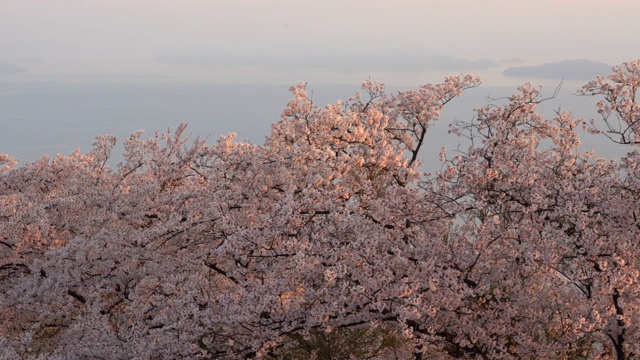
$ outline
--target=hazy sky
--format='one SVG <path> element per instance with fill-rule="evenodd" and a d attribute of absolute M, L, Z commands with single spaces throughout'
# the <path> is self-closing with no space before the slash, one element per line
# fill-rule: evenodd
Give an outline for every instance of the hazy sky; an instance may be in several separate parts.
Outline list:
<path fill-rule="evenodd" d="M 471 73 L 483 76 L 485 86 L 517 86 L 530 79 L 504 77 L 505 68 L 584 58 L 612 65 L 639 58 L 640 0 L 280 0 L 0 0 L 0 74 L 5 61 L 27 69 L 24 73 L 0 75 L 0 106 L 4 115 L 0 120 L 0 149 L 30 161 L 45 153 L 66 153 L 79 146 L 86 150 L 97 132 L 108 132 L 121 137 L 138 128 L 163 129 L 185 120 L 206 134 L 259 129 L 266 133 L 289 97 L 287 87 L 306 80 L 312 88 L 322 84 L 347 84 L 350 90 L 369 77 L 395 88 L 440 82 L 444 75 Z M 212 84 L 266 84 L 249 93 L 217 92 Z M 536 78 L 533 83 L 554 89 L 561 80 L 554 78 L 545 83 Z M 580 85 L 564 83 L 569 95 Z M 495 94 L 479 88 L 478 97 Z M 114 82 L 102 88 L 103 82 Z"/>
<path fill-rule="evenodd" d="M 640 0 L 386 0 L 313 0 L 0 0 L 0 59 L 18 64 L 33 73 L 161 76 L 178 77 L 218 76 L 224 80 L 289 81 L 313 73 L 313 69 L 328 64 L 344 62 L 337 73 L 326 76 L 328 80 L 371 73 L 375 76 L 375 69 L 360 70 L 357 65 L 369 59 L 378 59 L 377 67 L 383 62 L 382 76 L 433 54 L 453 56 L 469 60 L 485 58 L 496 61 L 519 57 L 527 64 L 582 58 L 613 64 L 635 59 L 639 55 L 637 38 L 640 33 Z M 488 73 L 502 71 L 488 69 L 473 72 Z"/>

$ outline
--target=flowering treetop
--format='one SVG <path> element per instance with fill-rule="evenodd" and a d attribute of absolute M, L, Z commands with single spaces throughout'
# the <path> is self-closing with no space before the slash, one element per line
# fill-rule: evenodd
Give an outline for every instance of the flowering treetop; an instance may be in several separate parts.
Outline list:
<path fill-rule="evenodd" d="M 448 102 L 481 82 L 479 78 L 454 76 L 439 84 L 387 95 L 383 84 L 365 81 L 362 95 L 321 108 L 311 101 L 302 83 L 291 88 L 293 96 L 263 145 L 235 142 L 233 133 L 210 145 L 201 139 L 188 140 L 185 126 L 146 138 L 138 131 L 125 140 L 124 160 L 113 169 L 107 163 L 117 139 L 108 135 L 97 138 L 92 152 L 43 159 L 17 168 L 10 156 L 0 156 L 0 312 L 6 320 L 0 327 L 0 356 L 7 358 L 180 358 L 347 358 L 595 358 L 600 357 L 631 358 L 640 355 L 638 285 L 640 262 L 637 246 L 640 155 L 631 153 L 619 161 L 604 160 L 592 152 L 580 153 L 576 129 L 584 123 L 566 111 L 548 119 L 537 113 L 541 90 L 526 84 L 502 104 L 479 108 L 472 122 L 452 124 L 452 131 L 471 140 L 465 150 L 453 155 L 442 151 L 443 169 L 431 177 L 420 170 L 420 151 L 429 139 L 428 130 Z M 637 61 L 614 68 L 613 74 L 585 85 L 583 94 L 605 96 L 597 105 L 607 125 L 615 115 L 623 125 L 614 129 L 625 143 L 636 143 L 637 107 L 635 96 L 640 71 Z"/>

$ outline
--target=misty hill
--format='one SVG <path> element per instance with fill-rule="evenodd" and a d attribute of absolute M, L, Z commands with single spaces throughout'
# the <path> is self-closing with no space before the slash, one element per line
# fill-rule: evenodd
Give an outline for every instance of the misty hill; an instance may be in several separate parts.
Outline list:
<path fill-rule="evenodd" d="M 0 74 L 9 74 L 25 72 L 26 70 L 12 63 L 0 60 Z"/>
<path fill-rule="evenodd" d="M 507 68 L 503 73 L 505 76 L 514 77 L 525 77 L 566 79 L 587 80 L 594 78 L 597 75 L 608 74 L 611 70 L 611 66 L 607 64 L 584 59 L 578 59 L 574 60 L 569 60 L 552 63 L 547 63 L 536 66 L 524 66 Z"/>
<path fill-rule="evenodd" d="M 334 69 L 350 71 L 363 70 L 447 70 L 452 71 L 486 69 L 499 66 L 498 62 L 488 59 L 471 60 L 458 57 L 417 51 L 413 52 L 401 51 L 397 49 L 359 52 L 351 50 L 336 51 L 328 49 L 317 48 L 303 44 L 280 44 L 272 47 L 244 52 L 231 52 L 221 51 L 217 53 L 171 53 L 158 56 L 155 61 L 168 64 L 186 66 L 199 66 L 222 67 L 239 66 L 262 67 L 286 69 Z"/>
<path fill-rule="evenodd" d="M 509 58 L 507 59 L 503 59 L 498 62 L 502 63 L 511 64 L 523 63 L 525 61 L 520 58 Z"/>

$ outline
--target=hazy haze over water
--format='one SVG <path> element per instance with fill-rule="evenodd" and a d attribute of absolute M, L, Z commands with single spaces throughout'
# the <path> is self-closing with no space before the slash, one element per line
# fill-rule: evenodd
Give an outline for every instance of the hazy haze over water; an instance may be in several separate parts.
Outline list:
<path fill-rule="evenodd" d="M 640 31 L 637 15 L 640 11 L 640 2 L 635 0 L 396 0 L 325 0 L 320 2 L 285 0 L 58 0 L 1 0 L 0 25 L 0 59 L 17 63 L 35 74 L 62 74 L 72 77 L 144 77 L 233 82 L 290 82 L 307 81 L 344 82 L 361 81 L 363 75 L 400 85 L 417 83 L 428 68 L 408 76 L 403 71 L 418 58 L 430 55 L 452 56 L 468 60 L 489 59 L 496 61 L 517 58 L 532 64 L 582 58 L 614 64 L 633 59 L 637 54 L 637 35 Z M 368 65 L 381 57 L 387 59 L 385 69 L 379 70 Z M 311 59 L 322 59 L 337 65 L 329 71 Z M 162 62 L 168 58 L 187 59 L 181 64 Z"/>
<path fill-rule="evenodd" d="M 612 65 L 637 58 L 637 36 L 640 32 L 640 1 L 632 0 L 553 0 L 439 0 L 358 1 L 330 0 L 319 2 L 284 0 L 114 0 L 94 1 L 72 0 L 0 0 L 0 59 L 27 70 L 23 73 L 0 74 L 0 150 L 30 162 L 43 154 L 68 153 L 79 147 L 86 151 L 97 133 L 112 133 L 120 136 L 144 127 L 149 133 L 186 121 L 194 135 L 217 135 L 235 130 L 242 139 L 260 142 L 289 100 L 288 86 L 307 80 L 319 105 L 353 95 L 361 81 L 370 77 L 397 89 L 441 81 L 443 76 L 464 73 L 481 74 L 486 84 L 467 98 L 451 105 L 449 116 L 474 116 L 470 109 L 483 105 L 484 96 L 508 95 L 517 85 L 530 81 L 551 91 L 562 79 L 533 79 L 505 77 L 502 71 L 511 66 L 532 66 L 572 59 L 586 59 Z M 553 106 L 562 106 L 582 115 L 593 111 L 593 102 L 568 96 L 585 80 L 566 80 L 562 96 Z"/>

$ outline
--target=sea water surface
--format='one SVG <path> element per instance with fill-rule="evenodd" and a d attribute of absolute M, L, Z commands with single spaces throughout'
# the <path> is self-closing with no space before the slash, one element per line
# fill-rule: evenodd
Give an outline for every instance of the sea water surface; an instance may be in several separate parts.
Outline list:
<path fill-rule="evenodd" d="M 69 155 L 78 148 L 83 152 L 89 152 L 97 134 L 113 134 L 119 139 L 119 146 L 115 149 L 111 165 L 116 164 L 121 158 L 123 140 L 132 132 L 142 129 L 150 136 L 156 131 L 174 130 L 181 122 L 187 123 L 191 137 L 208 137 L 211 143 L 222 134 L 237 133 L 237 140 L 260 144 L 270 132 L 271 125 L 277 121 L 292 96 L 289 91 L 290 85 L 276 84 L 238 84 L 117 82 L 48 80 L 2 80 L 0 84 L 0 151 L 18 158 L 21 164 L 34 161 L 44 155 Z M 451 149 L 449 153 L 457 148 L 465 150 L 468 145 L 465 140 L 448 133 L 448 124 L 457 121 L 470 121 L 476 116 L 473 109 L 489 104 L 504 104 L 506 100 L 501 99 L 517 91 L 514 87 L 480 87 L 466 91 L 461 98 L 455 99 L 445 107 L 440 120 L 433 126 L 422 151 L 423 164 L 430 170 L 439 168 L 438 154 L 443 146 Z M 541 104 L 539 110 L 545 116 L 552 117 L 557 110 L 569 110 L 577 117 L 597 117 L 594 98 L 581 97 L 574 95 L 577 88 L 564 87 L 557 97 Z M 359 84 L 346 85 L 308 84 L 308 93 L 320 108 L 339 99 L 346 100 L 360 90 Z M 601 156 L 618 157 L 631 150 L 628 146 L 615 144 L 603 136 L 595 136 L 584 133 L 582 137 L 583 143 L 582 150 L 594 150 Z M 542 89 L 545 96 L 551 96 L 555 88 Z M 395 92 L 399 88 L 389 87 L 387 92 Z"/>

